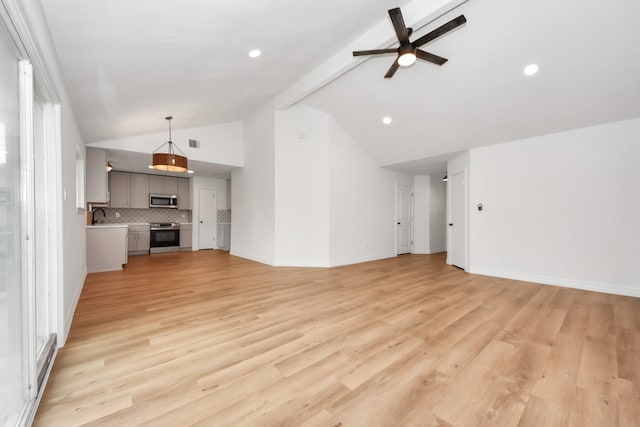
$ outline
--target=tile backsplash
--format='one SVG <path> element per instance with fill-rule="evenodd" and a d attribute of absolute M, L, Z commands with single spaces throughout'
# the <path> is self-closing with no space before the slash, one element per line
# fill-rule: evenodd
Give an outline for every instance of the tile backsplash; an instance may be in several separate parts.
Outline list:
<path fill-rule="evenodd" d="M 106 216 L 103 220 L 101 211 L 95 214 L 98 221 L 109 223 L 138 223 L 161 222 L 167 222 L 190 223 L 192 220 L 192 210 L 183 210 L 159 208 L 139 209 L 115 208 L 102 208 L 105 212 Z M 119 212 L 119 218 L 115 215 Z"/>
<path fill-rule="evenodd" d="M 217 223 L 231 223 L 231 210 L 217 210 Z"/>

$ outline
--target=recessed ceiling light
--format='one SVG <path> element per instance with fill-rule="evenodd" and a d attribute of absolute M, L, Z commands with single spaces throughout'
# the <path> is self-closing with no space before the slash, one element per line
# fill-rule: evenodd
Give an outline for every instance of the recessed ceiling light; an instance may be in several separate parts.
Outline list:
<path fill-rule="evenodd" d="M 538 72 L 539 68 L 537 64 L 530 64 L 525 67 L 523 72 L 524 72 L 525 75 L 530 76 L 534 75 Z"/>
<path fill-rule="evenodd" d="M 253 49 L 255 50 L 251 50 L 248 55 L 250 56 L 248 57 L 254 58 L 259 57 L 261 55 L 261 51 L 257 49 Z"/>
<path fill-rule="evenodd" d="M 154 169 L 153 165 L 148 165 L 149 170 L 150 169 Z"/>
<path fill-rule="evenodd" d="M 383 117 L 382 122 L 387 125 L 391 124 L 392 120 L 390 117 L 386 116 L 387 117 Z"/>
<path fill-rule="evenodd" d="M 192 170 L 187 170 L 187 173 L 192 174 L 195 172 Z"/>

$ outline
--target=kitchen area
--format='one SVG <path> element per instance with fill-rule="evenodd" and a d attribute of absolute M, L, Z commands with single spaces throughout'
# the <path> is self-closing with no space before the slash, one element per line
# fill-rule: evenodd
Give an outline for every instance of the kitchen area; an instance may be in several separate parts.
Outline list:
<path fill-rule="evenodd" d="M 112 170 L 105 149 L 86 147 L 87 253 L 87 273 L 120 270 L 127 264 L 129 256 L 145 256 L 203 249 L 229 250 L 231 219 L 231 211 L 227 209 L 216 210 L 215 199 L 211 205 L 200 200 L 194 201 L 193 178 L 184 173 L 156 174 Z M 202 233 L 193 237 L 194 228 L 192 223 L 194 216 L 198 218 L 198 227 L 194 227 Z M 210 233 L 211 245 L 204 243 L 209 239 L 207 229 Z M 194 245 L 199 236 L 203 244 Z M 195 204 L 197 211 L 192 210 Z M 225 202 L 221 208 L 227 207 Z"/>

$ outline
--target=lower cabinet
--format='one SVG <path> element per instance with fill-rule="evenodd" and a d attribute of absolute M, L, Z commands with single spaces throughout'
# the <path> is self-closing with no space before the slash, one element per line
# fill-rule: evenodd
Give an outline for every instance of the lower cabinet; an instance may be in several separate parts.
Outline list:
<path fill-rule="evenodd" d="M 150 246 L 150 225 L 129 225 L 128 234 L 128 251 L 129 255 L 134 255 L 149 254 Z"/>
<path fill-rule="evenodd" d="M 111 225 L 107 226 L 86 226 L 86 260 L 88 273 L 121 270 L 128 261 L 127 246 L 127 229 L 126 225 Z"/>
<path fill-rule="evenodd" d="M 217 223 L 217 248 L 228 251 L 230 248 L 230 236 L 231 224 L 223 223 Z"/>
<path fill-rule="evenodd" d="M 184 224 L 184 223 L 180 225 L 180 251 L 188 251 L 192 249 L 192 224 Z"/>

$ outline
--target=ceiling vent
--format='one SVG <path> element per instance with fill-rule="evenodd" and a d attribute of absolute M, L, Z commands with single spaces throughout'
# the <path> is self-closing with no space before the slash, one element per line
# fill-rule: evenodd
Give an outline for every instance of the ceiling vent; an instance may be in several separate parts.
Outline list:
<path fill-rule="evenodd" d="M 189 147 L 192 148 L 200 148 L 200 141 L 193 139 L 189 139 Z"/>

